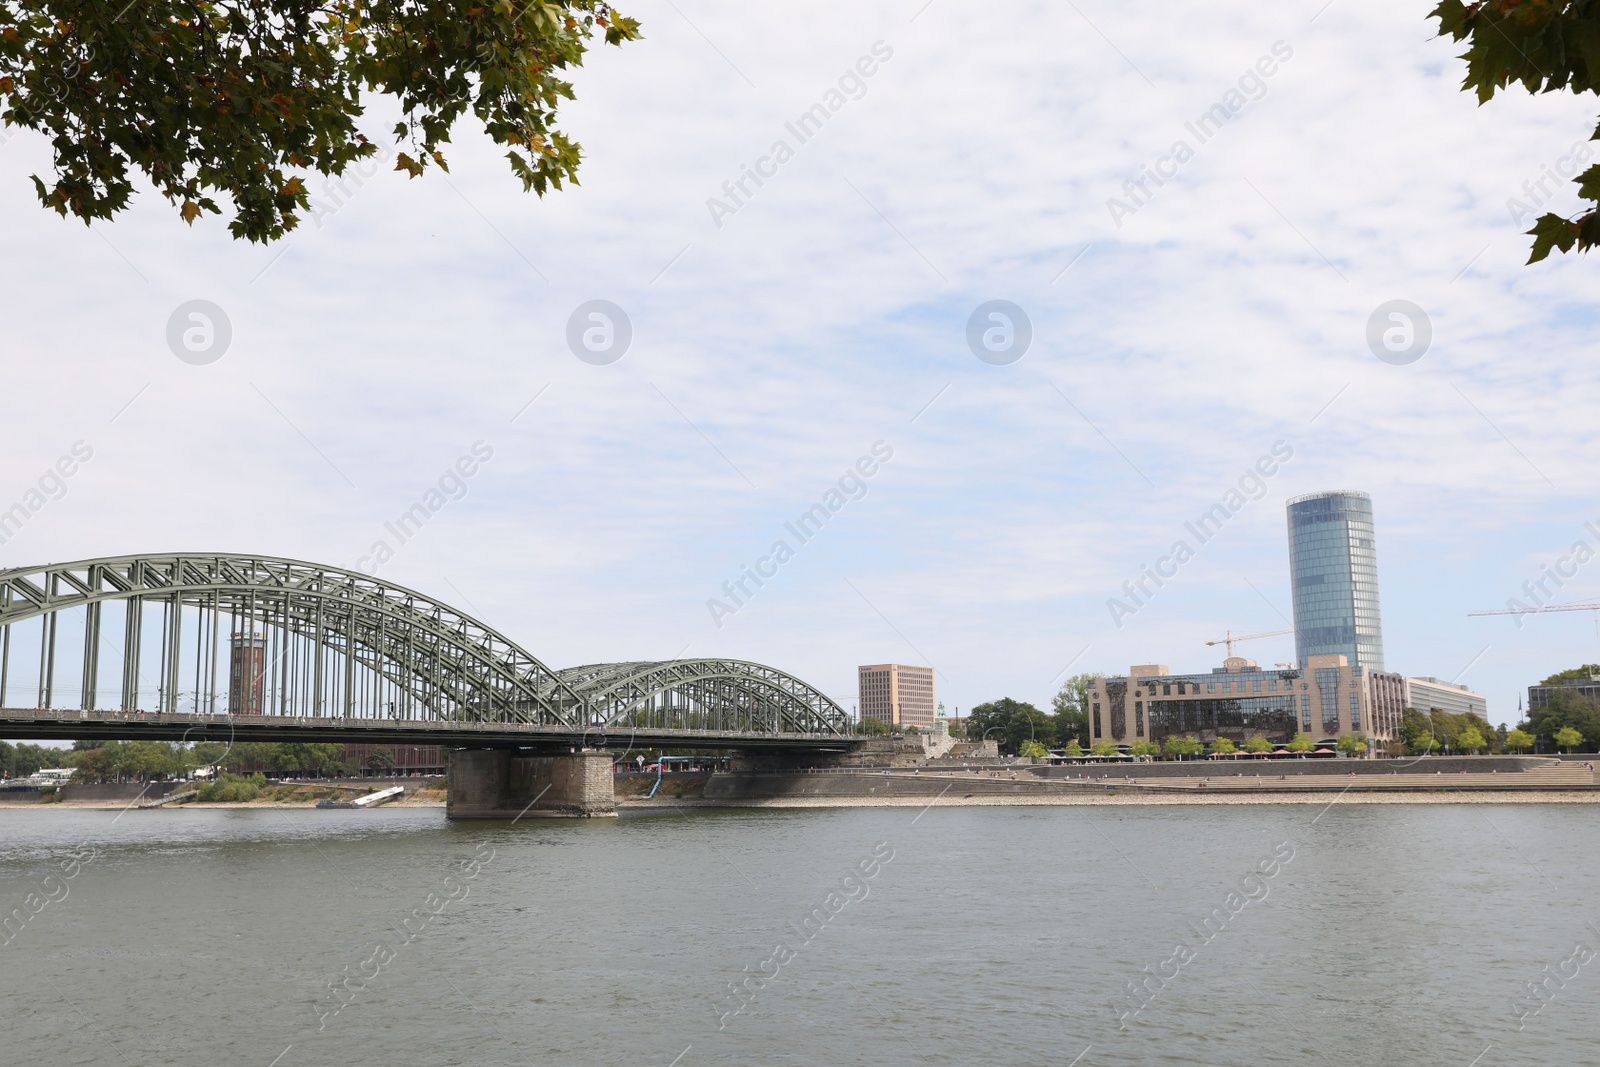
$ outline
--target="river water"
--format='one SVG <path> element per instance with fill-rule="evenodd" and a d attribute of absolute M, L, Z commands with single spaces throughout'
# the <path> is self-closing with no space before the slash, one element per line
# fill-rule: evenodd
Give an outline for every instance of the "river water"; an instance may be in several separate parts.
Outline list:
<path fill-rule="evenodd" d="M 0 1063 L 278 1067 L 310 1065 L 672 1065 L 1289 1064 L 1594 1064 L 1600 940 L 1593 807 L 1572 805 L 1333 805 L 657 811 L 598 821 L 447 824 L 437 809 L 334 811 L 253 809 L 128 812 L 0 809 L 0 910 L 13 915 L 0 947 Z"/>

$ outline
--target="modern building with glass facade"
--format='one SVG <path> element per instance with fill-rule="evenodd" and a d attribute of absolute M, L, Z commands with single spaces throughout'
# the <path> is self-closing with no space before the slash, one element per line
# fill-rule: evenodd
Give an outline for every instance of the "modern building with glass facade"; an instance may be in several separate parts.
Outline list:
<path fill-rule="evenodd" d="M 1486 699 L 1484 695 L 1471 691 L 1467 686 L 1441 681 L 1435 677 L 1406 678 L 1406 706 L 1425 713 L 1434 710 L 1452 714 L 1472 713 L 1487 720 Z"/>
<path fill-rule="evenodd" d="M 1590 675 L 1567 679 L 1553 685 L 1540 684 L 1528 687 L 1528 707 L 1530 711 L 1544 708 L 1556 696 L 1564 693 L 1588 700 L 1600 702 L 1600 675 Z"/>
<path fill-rule="evenodd" d="M 1242 657 L 1228 657 L 1223 666 L 1205 674 L 1171 675 L 1164 664 L 1134 665 L 1127 676 L 1092 680 L 1089 691 L 1091 743 L 1104 740 L 1125 748 L 1140 739 L 1161 744 L 1169 735 L 1190 736 L 1207 743 L 1224 736 L 1238 744 L 1258 735 L 1277 745 L 1288 742 L 1296 733 L 1305 733 L 1318 743 L 1329 744 L 1344 734 L 1358 732 L 1379 743 L 1396 738 L 1404 705 L 1405 690 L 1403 677 L 1353 666 L 1341 655 L 1312 656 L 1302 668 L 1264 670 Z"/>
<path fill-rule="evenodd" d="M 1287 512 L 1297 657 L 1303 669 L 1313 657 L 1343 655 L 1352 667 L 1381 673 L 1384 668 L 1373 516 L 1370 497 L 1363 491 L 1334 491 L 1296 497 L 1287 502 Z"/>

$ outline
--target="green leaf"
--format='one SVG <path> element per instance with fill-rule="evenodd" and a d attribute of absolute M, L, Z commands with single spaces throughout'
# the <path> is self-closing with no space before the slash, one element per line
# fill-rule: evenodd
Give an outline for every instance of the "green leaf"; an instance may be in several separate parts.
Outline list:
<path fill-rule="evenodd" d="M 1467 34 L 1468 9 L 1458 0 L 1442 0 L 1434 10 L 1429 13 L 1428 18 L 1437 18 L 1440 22 L 1439 32 L 1441 36 L 1448 34 L 1454 39 L 1459 40 Z"/>
<path fill-rule="evenodd" d="M 1600 214 L 1591 212 L 1575 222 L 1578 238 L 1578 247 L 1580 251 L 1586 251 L 1600 243 Z"/>
<path fill-rule="evenodd" d="M 231 233 L 251 241 L 275 241 L 295 225 L 295 212 L 308 204 L 301 173 L 335 175 L 378 150 L 360 129 L 364 92 L 390 97 L 403 115 L 393 130 L 401 168 L 414 176 L 445 161 L 440 149 L 462 118 L 479 123 L 496 141 L 510 146 L 512 175 L 539 194 L 575 179 L 581 153 L 555 129 L 560 100 L 573 98 L 572 84 L 561 74 L 579 65 L 598 38 L 615 45 L 640 37 L 638 23 L 615 13 L 603 0 L 536 0 L 494 0 L 492 8 L 456 0 L 338 0 L 320 11 L 301 0 L 263 0 L 225 7 L 192 0 L 141 0 L 132 6 L 87 4 L 80 0 L 32 0 L 5 5 L 13 25 L 0 27 L 0 121 L 45 133 L 53 148 L 52 175 L 33 175 L 35 194 L 46 208 L 87 221 L 111 217 L 126 208 L 140 174 L 191 224 L 202 212 L 222 213 L 217 199 L 232 200 Z"/>
<path fill-rule="evenodd" d="M 1580 197 L 1587 200 L 1600 200 L 1600 163 L 1590 167 L 1574 178 L 1573 182 L 1579 186 L 1578 192 Z"/>
<path fill-rule="evenodd" d="M 1539 218 L 1532 229 L 1526 232 L 1535 238 L 1528 265 L 1546 259 L 1553 247 L 1559 247 L 1562 252 L 1569 252 L 1579 236 L 1577 224 L 1554 214 L 1548 213 Z"/>

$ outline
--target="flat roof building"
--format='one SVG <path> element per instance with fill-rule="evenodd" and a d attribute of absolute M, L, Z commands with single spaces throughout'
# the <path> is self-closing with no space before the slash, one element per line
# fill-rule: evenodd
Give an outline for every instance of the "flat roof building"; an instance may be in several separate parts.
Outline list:
<path fill-rule="evenodd" d="M 1312 656 L 1343 655 L 1351 666 L 1381 672 L 1384 668 L 1373 513 L 1369 495 L 1355 491 L 1334 491 L 1295 497 L 1286 502 L 1297 659 L 1303 668 Z"/>
<path fill-rule="evenodd" d="M 1345 733 L 1360 732 L 1381 743 L 1397 736 L 1404 704 L 1404 678 L 1349 665 L 1343 655 L 1313 655 L 1304 668 L 1263 670 L 1252 661 L 1230 656 L 1221 667 L 1204 674 L 1172 675 L 1164 664 L 1133 665 L 1126 677 L 1092 680 L 1089 689 L 1091 744 L 1105 740 L 1124 747 L 1139 739 L 1161 743 L 1169 736 L 1193 736 L 1206 744 L 1224 736 L 1237 743 L 1259 735 L 1276 744 L 1287 743 L 1296 733 L 1305 733 L 1319 743 L 1332 742 Z"/>
<path fill-rule="evenodd" d="M 1486 699 L 1483 695 L 1473 692 L 1465 686 L 1442 681 L 1431 677 L 1407 678 L 1405 684 L 1406 691 L 1405 706 L 1423 712 L 1435 710 L 1451 714 L 1473 713 L 1487 720 Z"/>
<path fill-rule="evenodd" d="M 1530 686 L 1528 690 L 1528 707 L 1530 711 L 1545 707 L 1554 695 L 1565 693 L 1589 700 L 1600 702 L 1600 675 L 1589 675 L 1567 679 L 1553 685 L 1540 685 Z"/>
<path fill-rule="evenodd" d="M 893 664 L 858 666 L 858 699 L 859 714 L 862 719 L 872 718 L 893 726 L 916 726 L 920 729 L 933 729 L 936 719 L 934 672 L 931 668 Z"/>

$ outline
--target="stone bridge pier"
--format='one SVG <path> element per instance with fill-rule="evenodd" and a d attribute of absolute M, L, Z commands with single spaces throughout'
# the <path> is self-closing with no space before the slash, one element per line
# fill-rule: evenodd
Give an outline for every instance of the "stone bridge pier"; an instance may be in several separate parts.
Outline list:
<path fill-rule="evenodd" d="M 447 781 L 447 819 L 515 819 L 522 817 L 614 817 L 616 813 L 611 753 L 600 750 L 577 750 L 562 754 L 533 753 L 511 749 L 458 749 L 448 752 Z"/>

